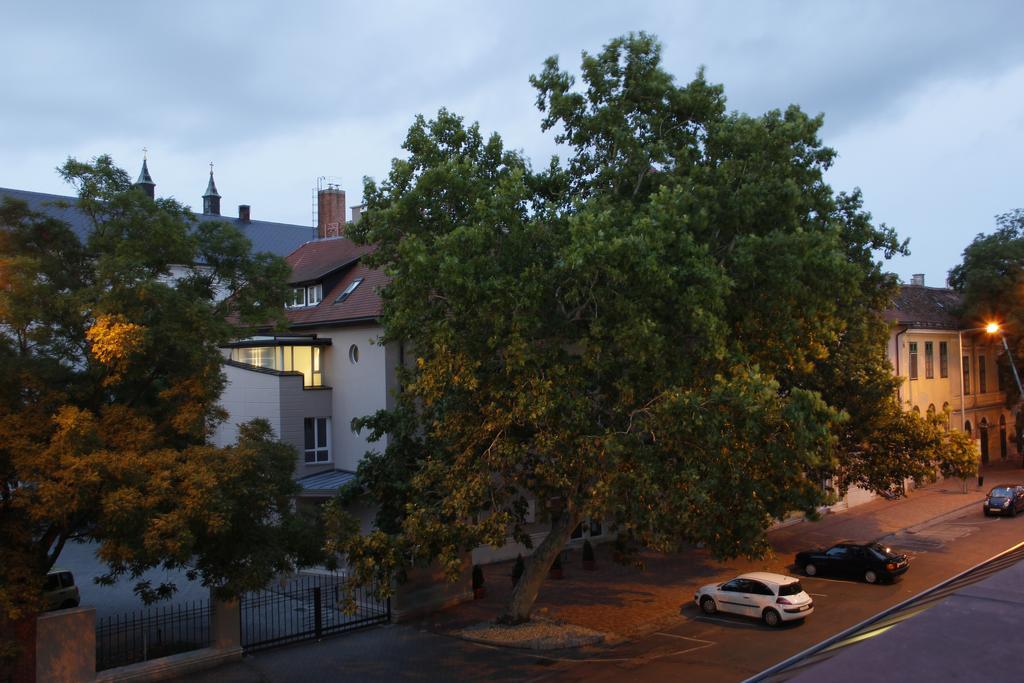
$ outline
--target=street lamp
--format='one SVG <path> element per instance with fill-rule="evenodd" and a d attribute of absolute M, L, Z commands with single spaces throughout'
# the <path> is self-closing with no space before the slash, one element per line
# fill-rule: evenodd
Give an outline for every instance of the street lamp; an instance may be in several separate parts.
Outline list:
<path fill-rule="evenodd" d="M 1019 393 L 1020 399 L 1024 402 L 1024 388 L 1021 383 L 1020 377 L 1000 324 L 995 322 L 990 322 L 983 327 L 958 330 L 958 343 L 960 358 L 961 417 L 961 431 L 965 431 L 965 392 L 963 367 L 962 332 L 972 332 L 983 331 L 990 335 L 999 334 L 1004 349 L 1007 355 Z M 1017 433 L 1018 451 L 1021 451 L 1021 435 Z M 981 486 L 983 479 L 979 471 L 979 486 Z M 1024 460 L 1021 465 L 1024 466 Z"/>

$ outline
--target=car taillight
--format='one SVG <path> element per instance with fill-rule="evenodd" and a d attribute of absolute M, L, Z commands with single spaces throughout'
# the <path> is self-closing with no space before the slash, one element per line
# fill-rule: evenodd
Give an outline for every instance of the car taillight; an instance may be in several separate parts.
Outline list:
<path fill-rule="evenodd" d="M 776 603 L 778 604 L 787 605 L 791 605 L 795 604 L 787 598 L 785 597 L 778 597 Z"/>
<path fill-rule="evenodd" d="M 896 569 L 898 564 L 891 562 L 886 565 L 887 570 L 891 571 Z"/>

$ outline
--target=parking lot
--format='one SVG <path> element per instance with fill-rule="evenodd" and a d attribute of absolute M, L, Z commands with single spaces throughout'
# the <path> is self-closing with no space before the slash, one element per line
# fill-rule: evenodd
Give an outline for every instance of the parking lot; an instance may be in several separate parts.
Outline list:
<path fill-rule="evenodd" d="M 871 585 L 854 580 L 802 576 L 781 556 L 771 571 L 800 577 L 802 585 L 815 601 L 815 611 L 803 622 L 792 622 L 773 629 L 754 619 L 728 614 L 705 615 L 692 601 L 692 592 L 681 606 L 679 622 L 619 648 L 607 660 L 580 662 L 544 676 L 544 680 L 572 681 L 601 680 L 622 680 L 627 671 L 629 680 L 644 681 L 670 680 L 684 674 L 687 681 L 742 681 L 977 564 L 1018 542 L 1024 534 L 1024 518 L 983 518 L 979 506 L 964 511 L 961 516 L 912 533 L 906 531 L 882 537 L 881 542 L 909 554 L 912 568 L 895 582 Z"/>

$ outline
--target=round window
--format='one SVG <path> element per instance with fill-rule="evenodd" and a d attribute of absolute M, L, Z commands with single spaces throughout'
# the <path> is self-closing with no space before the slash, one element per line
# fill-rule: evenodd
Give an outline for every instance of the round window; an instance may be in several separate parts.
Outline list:
<path fill-rule="evenodd" d="M 352 345 L 349 350 L 349 356 L 350 362 L 354 364 L 358 363 L 359 357 L 359 351 L 357 345 Z"/>

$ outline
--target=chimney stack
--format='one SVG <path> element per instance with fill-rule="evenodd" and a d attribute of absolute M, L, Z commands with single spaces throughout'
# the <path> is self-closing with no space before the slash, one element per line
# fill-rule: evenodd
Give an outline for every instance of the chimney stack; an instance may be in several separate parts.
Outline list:
<path fill-rule="evenodd" d="M 248 223 L 250 222 L 250 205 L 243 204 L 238 206 L 238 218 L 241 222 Z"/>
<path fill-rule="evenodd" d="M 345 223 L 346 206 L 345 191 L 330 183 L 326 188 L 318 191 L 318 207 L 317 234 L 319 238 L 342 236 Z"/>
<path fill-rule="evenodd" d="M 916 286 L 925 286 L 925 274 L 913 274 L 911 277 L 911 285 Z"/>
<path fill-rule="evenodd" d="M 356 205 L 351 208 L 351 215 L 352 217 L 351 221 L 354 225 L 359 222 L 364 211 L 365 211 L 366 205 L 365 203 Z"/>

